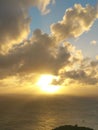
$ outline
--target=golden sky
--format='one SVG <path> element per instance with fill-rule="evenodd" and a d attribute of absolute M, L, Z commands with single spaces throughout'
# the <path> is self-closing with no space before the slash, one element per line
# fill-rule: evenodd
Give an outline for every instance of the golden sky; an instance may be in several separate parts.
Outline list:
<path fill-rule="evenodd" d="M 63 94 L 68 93 L 82 94 L 80 93 L 91 94 L 95 94 L 98 89 L 98 55 L 95 55 L 96 59 L 92 59 L 91 57 L 85 57 L 82 52 L 82 49 L 77 49 L 77 47 L 68 41 L 71 39 L 75 39 L 75 40 L 79 39 L 84 40 L 80 38 L 83 34 L 87 35 L 87 34 L 92 28 L 95 22 L 98 18 L 98 4 L 92 5 L 89 2 L 82 6 L 81 0 L 80 3 L 74 3 L 73 6 L 66 7 L 64 12 L 62 18 L 57 21 L 55 20 L 55 16 L 51 19 L 54 19 L 54 22 L 50 24 L 48 28 L 51 31 L 47 33 L 42 30 L 42 28 L 36 28 L 32 33 L 32 26 L 35 26 L 38 21 L 35 23 L 33 23 L 33 17 L 30 16 L 30 11 L 32 12 L 38 9 L 40 13 L 41 20 L 46 16 L 53 13 L 51 8 L 56 9 L 56 0 L 19 0 L 21 1 L 16 0 L 0 1 L 0 87 L 1 93 L 7 93 L 12 92 L 10 93 L 17 92 L 24 93 L 29 92 L 33 94 L 44 93 L 39 89 L 43 89 L 47 91 L 53 92 L 58 90 L 58 92 Z M 97 41 L 93 38 L 90 44 L 93 46 L 97 46 Z M 35 13 L 35 19 L 37 19 L 37 13 Z M 42 84 L 41 78 L 44 82 Z M 42 87 L 46 86 L 47 89 Z M 55 15 L 61 15 L 58 13 Z M 49 86 L 53 89 L 48 88 Z M 48 79 L 52 76 L 52 78 Z M 40 84 L 38 85 L 38 81 Z"/>

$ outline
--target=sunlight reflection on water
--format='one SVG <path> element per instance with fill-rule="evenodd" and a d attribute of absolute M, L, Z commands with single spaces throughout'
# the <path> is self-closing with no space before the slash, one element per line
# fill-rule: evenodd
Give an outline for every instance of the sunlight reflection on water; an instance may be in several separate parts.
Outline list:
<path fill-rule="evenodd" d="M 20 99 L 14 99 L 10 98 L 0 99 L 0 129 L 3 130 L 51 130 L 51 129 L 60 125 L 71 124 L 75 125 L 76 124 L 95 128 L 97 130 L 98 126 L 97 122 L 98 120 L 98 112 L 97 114 L 98 106 L 98 100 L 93 99 L 89 98 L 85 99 L 86 98 L 80 99 L 82 98 L 64 97 L 56 97 L 52 98 L 46 97 L 48 98 L 40 98 L 35 100 L 31 99 L 30 100 Z"/>

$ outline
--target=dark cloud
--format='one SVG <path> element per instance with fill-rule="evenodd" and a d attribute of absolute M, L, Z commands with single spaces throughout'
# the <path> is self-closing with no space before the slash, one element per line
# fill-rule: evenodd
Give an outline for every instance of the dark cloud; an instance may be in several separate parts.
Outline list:
<path fill-rule="evenodd" d="M 72 79 L 79 82 L 80 83 L 85 84 L 94 85 L 98 83 L 98 79 L 92 74 L 87 74 L 85 71 L 81 70 L 71 70 L 73 71 L 69 71 L 65 73 L 65 77 Z"/>
<path fill-rule="evenodd" d="M 35 6 L 40 9 L 43 13 L 45 13 L 47 5 L 52 1 L 50 0 L 46 0 L 48 1 L 44 0 L 43 1 L 41 0 L 0 0 L 0 51 L 3 51 L 1 52 L 6 53 L 13 44 L 18 44 L 27 38 L 27 37 L 30 32 L 30 23 L 31 19 L 29 15 L 29 11 L 30 7 Z"/>
<path fill-rule="evenodd" d="M 11 72 L 11 74 L 18 74 L 22 73 L 27 74 L 27 72 L 32 73 L 54 73 L 52 74 L 58 73 L 59 69 L 63 67 L 64 66 L 69 63 L 70 54 L 68 51 L 67 46 L 65 47 L 60 47 L 58 48 L 54 46 L 55 44 L 55 40 L 50 37 L 50 36 L 46 34 L 41 32 L 40 30 L 36 30 L 33 35 L 32 39 L 30 41 L 26 41 L 26 43 L 24 43 L 20 46 L 15 47 L 14 49 L 7 54 L 5 55 L 0 54 L 0 69 L 2 70 L 1 73 L 3 73 L 3 70 L 7 70 L 5 71 L 7 75 Z M 7 71 L 8 70 L 10 71 Z"/>
<path fill-rule="evenodd" d="M 75 65 L 76 65 L 74 69 L 73 63 L 72 66 L 71 65 L 68 71 L 67 69 L 61 72 L 60 75 L 60 79 L 54 83 L 57 84 L 61 84 L 65 82 L 66 80 L 69 81 L 70 85 L 74 84 L 73 85 L 76 83 L 79 84 L 94 85 L 98 85 L 98 63 L 97 61 L 93 61 L 89 59 L 83 59 L 82 61 L 81 59 L 81 64 L 77 62 Z"/>

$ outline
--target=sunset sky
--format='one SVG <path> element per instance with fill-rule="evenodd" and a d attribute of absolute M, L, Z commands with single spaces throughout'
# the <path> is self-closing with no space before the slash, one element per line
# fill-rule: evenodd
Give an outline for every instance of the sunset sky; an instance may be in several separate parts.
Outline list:
<path fill-rule="evenodd" d="M 98 91 L 98 0 L 1 0 L 0 3 L 0 93 L 23 93 L 38 94 L 42 94 L 46 92 L 62 94 L 88 95 L 90 94 L 95 95 Z"/>

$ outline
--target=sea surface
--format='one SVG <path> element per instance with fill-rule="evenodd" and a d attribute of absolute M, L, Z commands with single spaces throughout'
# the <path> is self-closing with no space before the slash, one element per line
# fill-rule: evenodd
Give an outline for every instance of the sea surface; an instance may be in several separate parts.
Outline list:
<path fill-rule="evenodd" d="M 0 130 L 51 130 L 56 127 L 58 126 L 65 125 L 73 125 L 77 124 L 80 126 L 84 126 L 93 128 L 96 130 L 98 130 L 98 98 L 94 97 L 85 97 L 65 96 L 37 96 L 31 95 L 33 96 L 23 95 L 1 95 L 0 98 Z"/>

